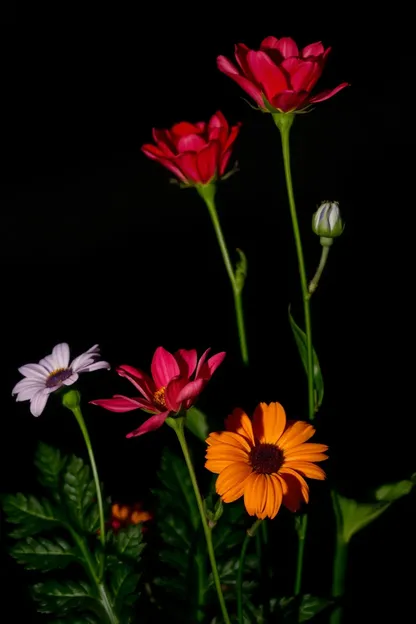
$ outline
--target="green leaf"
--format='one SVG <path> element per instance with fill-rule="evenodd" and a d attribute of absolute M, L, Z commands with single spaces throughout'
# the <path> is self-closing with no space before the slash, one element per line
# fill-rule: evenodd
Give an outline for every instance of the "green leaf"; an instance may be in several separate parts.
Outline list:
<path fill-rule="evenodd" d="M 187 428 L 199 439 L 204 442 L 208 436 L 208 427 L 206 415 L 201 411 L 195 407 L 191 407 L 187 412 L 185 423 Z"/>
<path fill-rule="evenodd" d="M 110 585 L 113 597 L 113 600 L 116 613 L 122 610 L 123 605 L 132 605 L 138 597 L 137 587 L 140 575 L 135 573 L 132 567 L 125 564 L 120 564 L 112 569 L 112 574 L 110 580 Z"/>
<path fill-rule="evenodd" d="M 319 362 L 317 355 L 313 348 L 313 378 L 315 398 L 315 410 L 317 412 L 322 403 L 324 395 L 324 384 Z M 308 367 L 307 360 L 307 340 L 306 335 L 295 322 L 290 312 L 290 306 L 289 309 L 289 320 L 294 336 L 297 347 L 304 367 L 306 372 Z"/>
<path fill-rule="evenodd" d="M 72 610 L 101 611 L 101 607 L 88 584 L 83 581 L 76 582 L 70 581 L 63 583 L 54 580 L 50 580 L 43 583 L 36 584 L 33 588 L 33 595 L 35 599 L 39 603 L 38 610 L 43 613 L 54 613 L 58 615 L 64 615 Z"/>
<path fill-rule="evenodd" d="M 158 474 L 159 478 L 165 486 L 169 494 L 165 496 L 163 491 L 158 491 L 161 501 L 165 508 L 167 507 L 171 508 L 175 507 L 184 511 L 194 527 L 197 528 L 201 522 L 197 505 L 193 491 L 192 484 L 185 461 L 166 449 L 162 457 L 161 464 L 161 468 Z M 168 501 L 168 505 L 164 504 Z"/>
<path fill-rule="evenodd" d="M 404 480 L 394 483 L 386 484 L 376 489 L 375 493 L 375 497 L 377 501 L 392 502 L 401 498 L 411 492 L 415 484 L 410 480 Z"/>
<path fill-rule="evenodd" d="M 21 493 L 14 495 L 6 495 L 3 500 L 3 508 L 6 514 L 8 522 L 22 525 L 9 534 L 16 539 L 36 534 L 57 524 L 61 521 L 58 511 L 54 509 L 50 502 L 45 499 L 39 500 L 33 496 L 26 496 Z"/>
<path fill-rule="evenodd" d="M 43 571 L 47 571 L 59 568 L 64 568 L 69 564 L 77 560 L 77 558 L 71 546 L 64 540 L 58 537 L 52 541 L 41 537 L 35 538 L 30 537 L 25 540 L 17 542 L 12 548 L 10 552 L 17 562 L 24 565 L 28 569 L 37 569 Z"/>
<path fill-rule="evenodd" d="M 354 535 L 376 519 L 389 508 L 390 502 L 360 503 L 351 498 L 346 498 L 332 490 L 332 496 L 335 514 L 337 521 L 337 527 L 338 533 L 347 544 Z"/>
<path fill-rule="evenodd" d="M 118 555 L 123 558 L 131 559 L 137 562 L 140 558 L 141 553 L 145 547 L 143 540 L 142 528 L 141 523 L 137 525 L 131 525 L 126 528 L 119 530 L 117 534 L 113 534 L 113 538 L 112 538 L 115 549 Z"/>
<path fill-rule="evenodd" d="M 39 482 L 46 487 L 54 490 L 58 490 L 60 480 L 60 476 L 65 464 L 66 459 L 62 457 L 59 450 L 41 442 L 38 446 L 35 456 L 34 462 L 39 472 Z"/>
<path fill-rule="evenodd" d="M 299 597 L 284 597 L 279 600 L 279 606 L 283 612 L 283 616 L 285 620 L 300 622 L 304 622 L 309 621 L 314 618 L 317 614 L 322 612 L 330 607 L 335 603 L 331 600 L 323 597 L 314 596 L 309 594 L 306 594 L 300 597 L 300 604 L 299 601 Z"/>
<path fill-rule="evenodd" d="M 66 497 L 66 502 L 70 512 L 74 519 L 81 528 L 87 530 L 87 524 L 85 517 L 96 495 L 95 484 L 90 475 L 90 467 L 84 463 L 82 459 L 72 456 L 67 464 L 63 477 L 64 487 L 64 493 Z"/>

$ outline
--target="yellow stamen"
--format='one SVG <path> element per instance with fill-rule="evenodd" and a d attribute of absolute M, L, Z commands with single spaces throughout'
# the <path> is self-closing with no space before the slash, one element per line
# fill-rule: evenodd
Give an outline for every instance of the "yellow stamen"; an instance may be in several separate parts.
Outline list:
<path fill-rule="evenodd" d="M 164 409 L 168 408 L 167 407 L 165 400 L 165 392 L 166 386 L 163 386 L 154 393 L 153 398 L 154 402 Z"/>

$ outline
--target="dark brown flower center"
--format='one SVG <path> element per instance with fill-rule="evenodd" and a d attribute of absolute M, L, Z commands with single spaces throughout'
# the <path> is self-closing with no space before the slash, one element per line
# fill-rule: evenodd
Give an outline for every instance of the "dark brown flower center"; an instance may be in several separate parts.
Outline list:
<path fill-rule="evenodd" d="M 67 379 L 73 374 L 72 369 L 63 368 L 57 369 L 52 372 L 48 377 L 45 384 L 47 388 L 52 388 L 56 386 L 59 386 Z"/>
<path fill-rule="evenodd" d="M 163 386 L 154 393 L 153 398 L 155 404 L 164 409 L 168 408 L 167 407 L 165 399 L 165 392 L 166 386 Z"/>
<path fill-rule="evenodd" d="M 261 474 L 270 474 L 278 472 L 283 463 L 283 453 L 276 445 L 270 444 L 258 444 L 252 448 L 249 457 L 251 465 L 254 471 Z"/>

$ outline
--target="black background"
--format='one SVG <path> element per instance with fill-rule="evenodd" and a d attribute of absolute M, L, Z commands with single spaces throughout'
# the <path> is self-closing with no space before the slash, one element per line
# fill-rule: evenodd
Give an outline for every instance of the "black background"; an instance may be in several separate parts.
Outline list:
<path fill-rule="evenodd" d="M 82 454 L 84 450 L 75 422 L 51 401 L 39 420 L 30 416 L 28 402 L 16 405 L 10 393 L 22 364 L 40 359 L 60 341 L 69 342 L 74 357 L 98 342 L 111 365 L 127 363 L 147 370 L 155 347 L 227 350 L 227 357 L 199 403 L 218 428 L 231 408 L 238 406 L 251 410 L 260 401 L 280 400 L 291 418 L 304 417 L 306 383 L 287 322 L 287 305 L 291 302 L 298 322 L 302 322 L 296 260 L 284 183 L 279 135 L 269 115 L 254 112 L 243 100 L 239 87 L 216 69 L 217 54 L 233 58 L 233 44 L 240 41 L 255 49 L 266 35 L 291 36 L 302 46 L 319 39 L 334 48 L 319 87 L 328 88 L 347 80 L 352 86 L 297 119 L 292 131 L 292 162 L 296 197 L 309 275 L 317 265 L 321 247 L 310 229 L 311 216 L 321 199 L 339 200 L 347 229 L 331 251 L 329 264 L 312 305 L 314 339 L 326 383 L 325 398 L 319 418 L 319 439 L 330 444 L 328 472 L 344 493 L 362 498 L 376 484 L 407 477 L 415 470 L 412 382 L 413 212 L 413 102 L 414 46 L 406 31 L 408 14 L 374 15 L 364 23 L 350 5 L 326 13 L 286 11 L 266 1 L 259 9 L 195 8 L 87 9 L 20 10 L 3 16 L 1 48 L 2 68 L 1 272 L 2 290 L 2 431 L 0 492 L 30 489 L 33 454 L 39 439 Z M 232 123 L 244 123 L 234 152 L 241 171 L 219 187 L 218 207 L 229 248 L 242 247 L 249 260 L 249 275 L 244 293 L 250 354 L 250 370 L 241 369 L 231 293 L 207 211 L 196 192 L 169 184 L 169 173 L 140 153 L 141 144 L 151 141 L 151 127 L 168 127 L 179 120 L 205 120 L 219 108 Z M 348 578 L 353 621 L 389 614 L 405 622 L 412 602 L 410 567 L 415 553 L 414 508 L 410 499 L 401 502 L 354 542 Z M 117 415 L 91 406 L 86 413 L 103 481 L 114 500 L 146 500 L 164 444 L 173 443 L 168 429 L 129 441 L 123 435 L 143 422 L 140 412 Z M 328 592 L 330 584 L 330 509 L 312 539 L 304 588 Z M 13 608 L 15 617 L 32 613 L 23 578 L 5 556 L 4 603 L 23 597 Z M 82 379 L 86 400 L 133 390 L 113 373 L 100 372 Z"/>

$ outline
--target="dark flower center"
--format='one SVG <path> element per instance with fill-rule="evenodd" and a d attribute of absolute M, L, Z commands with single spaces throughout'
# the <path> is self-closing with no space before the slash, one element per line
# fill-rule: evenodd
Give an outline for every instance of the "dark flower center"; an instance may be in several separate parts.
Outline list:
<path fill-rule="evenodd" d="M 166 386 L 163 386 L 154 393 L 153 397 L 154 403 L 163 409 L 166 409 L 167 407 L 165 399 L 165 392 Z"/>
<path fill-rule="evenodd" d="M 270 444 L 258 444 L 252 448 L 249 457 L 251 465 L 254 471 L 261 474 L 268 474 L 277 473 L 283 463 L 283 453 L 276 445 Z"/>
<path fill-rule="evenodd" d="M 60 385 L 67 379 L 72 375 L 72 368 L 61 368 L 63 369 L 58 369 L 52 372 L 49 376 L 46 381 L 46 388 L 52 388 Z"/>

